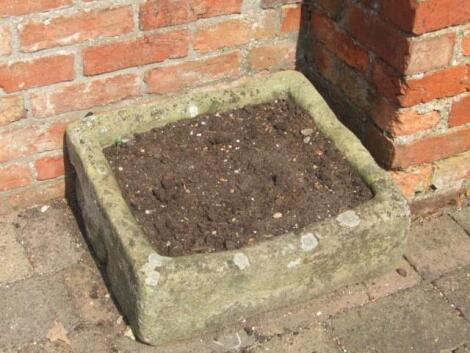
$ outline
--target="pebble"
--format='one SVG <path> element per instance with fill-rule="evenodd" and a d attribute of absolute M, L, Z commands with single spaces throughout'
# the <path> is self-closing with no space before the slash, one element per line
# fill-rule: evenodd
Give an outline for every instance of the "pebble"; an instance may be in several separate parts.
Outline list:
<path fill-rule="evenodd" d="M 274 213 L 272 217 L 275 219 L 278 219 L 282 217 L 283 215 L 283 214 L 279 212 L 275 212 L 277 213 Z"/>
<path fill-rule="evenodd" d="M 307 144 L 308 143 L 310 142 L 311 138 L 312 137 L 308 136 L 304 138 L 303 142 Z"/>
<path fill-rule="evenodd" d="M 309 135 L 313 134 L 314 130 L 310 128 L 305 128 L 307 129 L 302 129 L 301 132 L 302 135 L 305 136 L 311 136 Z"/>
<path fill-rule="evenodd" d="M 131 327 L 130 329 L 129 325 L 124 333 L 124 336 L 129 338 L 130 339 L 135 341 L 135 337 L 133 333 Z"/>

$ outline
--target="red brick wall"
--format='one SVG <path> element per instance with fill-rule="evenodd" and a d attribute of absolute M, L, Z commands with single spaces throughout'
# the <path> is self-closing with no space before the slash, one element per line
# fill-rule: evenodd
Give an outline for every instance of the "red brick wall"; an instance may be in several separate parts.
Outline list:
<path fill-rule="evenodd" d="M 67 123 L 83 117 L 88 113 L 153 99 L 157 96 L 207 85 L 221 84 L 263 71 L 294 68 L 295 64 L 300 8 L 291 1 L 240 0 L 65 0 L 0 0 L 0 213 L 41 202 L 64 194 L 65 182 L 64 175 L 68 170 L 63 155 L 63 134 Z"/>
<path fill-rule="evenodd" d="M 307 51 L 308 65 L 306 69 L 330 99 L 335 107 L 339 107 L 338 114 L 362 139 L 379 162 L 389 170 L 408 198 L 419 200 L 461 190 L 470 176 L 470 0 L 314 0 L 304 11 L 310 20 L 308 29 L 304 29 L 306 39 L 304 45 Z"/>
<path fill-rule="evenodd" d="M 470 179 L 470 0 L 309 0 L 300 5 L 298 0 L 21 0 L 0 0 L 0 213 L 63 195 L 68 167 L 63 156 L 63 133 L 67 124 L 88 114 L 151 100 L 159 96 L 205 86 L 222 86 L 251 75 L 298 66 L 312 79 L 344 122 L 359 136 L 381 164 L 388 169 L 408 198 L 418 200 L 463 189 L 464 181 Z"/>

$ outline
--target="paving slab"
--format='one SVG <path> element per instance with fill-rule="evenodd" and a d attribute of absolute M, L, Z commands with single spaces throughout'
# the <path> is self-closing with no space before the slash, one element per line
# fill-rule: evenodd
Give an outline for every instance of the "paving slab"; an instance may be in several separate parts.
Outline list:
<path fill-rule="evenodd" d="M 340 353 L 341 351 L 337 345 L 327 334 L 325 330 L 321 325 L 317 324 L 309 328 L 287 333 L 283 335 L 277 335 L 266 339 L 266 341 L 258 343 L 246 350 L 247 353 L 316 353 Z"/>
<path fill-rule="evenodd" d="M 451 217 L 463 227 L 470 236 L 470 207 L 467 207 L 463 209 L 458 211 L 451 214 Z"/>
<path fill-rule="evenodd" d="M 420 286 L 405 290 L 377 301 L 334 317 L 329 323 L 333 336 L 337 337 L 344 350 L 350 353 L 402 353 L 406 352 L 421 353 L 437 353 L 462 346 L 470 338 L 470 325 L 461 317 L 450 306 L 431 285 L 420 285 Z"/>
<path fill-rule="evenodd" d="M 450 303 L 454 305 L 457 310 L 470 322 L 470 266 L 469 266 L 451 274 L 444 276 L 435 282 L 436 286 L 442 291 Z"/>
<path fill-rule="evenodd" d="M 32 267 L 27 258 L 24 248 L 19 244 L 15 238 L 15 231 L 14 226 L 11 222 L 0 220 L 0 286 L 20 280 L 24 279 L 32 275 L 33 271 Z"/>
<path fill-rule="evenodd" d="M 344 287 L 330 293 L 307 302 L 266 313 L 255 316 L 246 320 L 245 325 L 255 331 L 258 336 L 272 336 L 310 326 L 327 319 L 331 316 L 337 313 L 346 311 L 352 308 L 363 305 L 368 302 L 368 297 L 366 287 L 360 283 L 358 284 Z"/>
<path fill-rule="evenodd" d="M 23 345 L 36 341 L 44 340 L 48 332 L 51 328 L 56 320 L 63 324 L 67 330 L 71 330 L 78 322 L 78 317 L 75 313 L 70 301 L 67 290 L 58 277 L 42 278 L 44 277 L 34 277 L 0 289 L 0 352 L 2 347 L 15 346 Z"/>
<path fill-rule="evenodd" d="M 24 246 L 27 252 L 28 257 L 33 266 L 34 270 L 39 274 L 43 274 L 56 272 L 64 268 L 77 262 L 83 253 L 84 244 L 78 240 L 81 238 L 80 230 L 72 213 L 65 201 L 60 200 L 48 205 L 27 210 L 18 214 L 16 218 L 16 230 L 17 238 Z"/>
<path fill-rule="evenodd" d="M 413 226 L 409 237 L 405 255 L 407 259 L 418 271 L 423 278 L 427 280 L 433 280 L 460 267 L 470 264 L 470 238 L 463 228 L 448 215 L 443 215 L 421 223 L 415 222 Z"/>
<path fill-rule="evenodd" d="M 221 333 L 205 335 L 203 338 L 190 340 L 159 347 L 153 347 L 135 341 L 129 338 L 120 336 L 116 338 L 112 345 L 112 352 L 115 353 L 198 353 L 221 353 L 246 352 L 247 348 L 255 343 L 255 336 L 249 335 L 243 330 L 234 330 Z"/>
<path fill-rule="evenodd" d="M 407 261 L 403 259 L 401 262 L 396 265 L 394 270 L 384 275 L 366 282 L 365 283 L 370 300 L 374 301 L 375 300 L 414 286 L 418 284 L 421 279 L 418 273 L 411 267 Z"/>
<path fill-rule="evenodd" d="M 70 348 L 61 344 L 52 343 L 48 341 L 41 342 L 36 342 L 29 344 L 15 347 L 11 347 L 1 351 L 3 353 L 71 353 Z M 107 352 L 98 352 L 101 353 L 109 353 Z"/>
<path fill-rule="evenodd" d="M 470 343 L 466 344 L 464 346 L 460 347 L 452 352 L 453 353 L 470 353 Z"/>
<path fill-rule="evenodd" d="M 80 263 L 63 270 L 61 274 L 74 306 L 77 310 L 83 322 L 101 325 L 109 325 L 115 323 L 120 316 L 120 314 L 113 302 L 112 298 L 99 271 L 96 266 Z"/>

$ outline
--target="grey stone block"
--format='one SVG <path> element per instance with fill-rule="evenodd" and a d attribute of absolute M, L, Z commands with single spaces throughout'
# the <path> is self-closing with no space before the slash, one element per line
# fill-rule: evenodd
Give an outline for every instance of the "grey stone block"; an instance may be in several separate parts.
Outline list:
<path fill-rule="evenodd" d="M 202 332 L 213 331 L 227 323 L 262 312 L 307 300 L 336 288 L 387 272 L 402 256 L 410 219 L 407 203 L 390 178 L 377 164 L 355 136 L 341 124 L 319 94 L 307 79 L 298 72 L 283 72 L 227 90 L 186 95 L 88 118 L 71 125 L 67 131 L 67 147 L 77 174 L 79 201 L 91 242 L 99 258 L 106 263 L 106 268 L 114 294 L 138 338 L 147 343 L 155 345 L 189 338 Z M 171 258 L 160 256 L 150 245 L 123 198 L 115 178 L 101 150 L 118 140 L 177 120 L 190 118 L 199 114 L 220 112 L 288 97 L 308 111 L 321 131 L 333 141 L 338 149 L 372 189 L 375 195 L 373 199 L 342 215 L 313 224 L 298 234 L 291 233 L 239 250 Z"/>

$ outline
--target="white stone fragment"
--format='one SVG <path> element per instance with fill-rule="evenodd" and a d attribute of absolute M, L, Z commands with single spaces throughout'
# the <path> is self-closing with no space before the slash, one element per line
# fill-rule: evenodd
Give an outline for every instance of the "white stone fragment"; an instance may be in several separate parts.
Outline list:
<path fill-rule="evenodd" d="M 312 233 L 306 233 L 301 236 L 301 246 L 304 251 L 311 251 L 317 247 L 319 242 L 318 241 L 317 237 Z"/>
<path fill-rule="evenodd" d="M 250 266 L 250 263 L 248 258 L 245 254 L 241 253 L 236 253 L 233 259 L 233 263 L 241 270 L 244 270 Z"/>
<path fill-rule="evenodd" d="M 157 286 L 159 282 L 160 277 L 160 273 L 156 271 L 147 272 L 146 276 L 145 283 L 150 286 Z"/>
<path fill-rule="evenodd" d="M 154 266 L 154 268 L 157 267 L 161 267 L 168 263 L 172 261 L 171 258 L 161 256 L 155 252 L 152 252 L 148 257 L 148 262 L 149 264 Z"/>
<path fill-rule="evenodd" d="M 352 228 L 357 226 L 359 225 L 361 221 L 359 217 L 354 211 L 350 210 L 340 214 L 340 215 L 336 217 L 336 220 L 343 226 Z"/>
<path fill-rule="evenodd" d="M 299 257 L 298 259 L 291 261 L 287 264 L 288 269 L 289 268 L 293 268 L 299 265 L 300 265 L 301 261 L 301 260 Z"/>
<path fill-rule="evenodd" d="M 199 110 L 197 106 L 193 104 L 192 104 L 188 107 L 188 111 L 191 117 L 193 118 L 197 116 L 199 112 Z"/>

